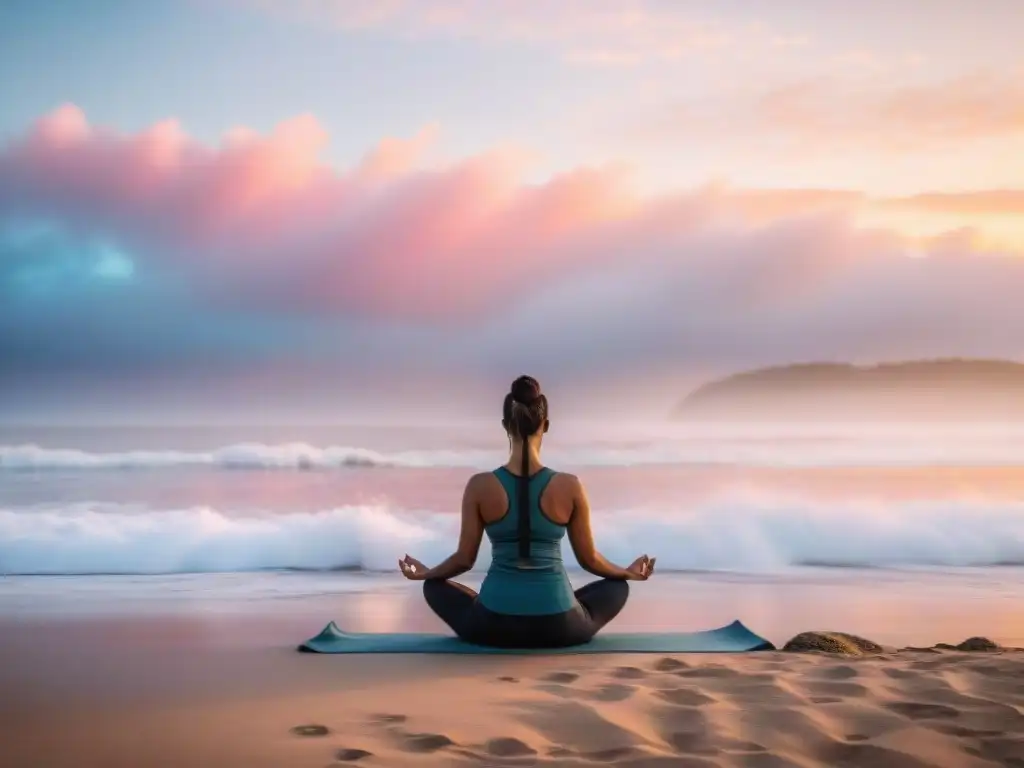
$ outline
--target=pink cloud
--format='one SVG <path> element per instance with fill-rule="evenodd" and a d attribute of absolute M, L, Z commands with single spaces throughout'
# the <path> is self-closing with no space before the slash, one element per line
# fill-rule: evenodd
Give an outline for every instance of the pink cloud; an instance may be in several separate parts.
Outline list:
<path fill-rule="evenodd" d="M 431 126 L 410 140 L 385 139 L 350 170 L 336 170 L 320 160 L 328 137 L 315 118 L 306 114 L 282 123 L 265 137 L 240 128 L 229 132 L 219 147 L 208 147 L 188 138 L 174 121 L 161 122 L 135 136 L 124 136 L 89 125 L 79 109 L 65 105 L 36 123 L 32 130 L 0 155 L 0 212 L 63 220 L 125 241 L 141 253 L 154 250 L 219 286 L 220 293 L 273 290 L 273 298 L 288 303 L 320 302 L 326 306 L 411 316 L 479 307 L 544 263 L 552 271 L 551 250 L 629 212 L 633 204 L 614 171 L 580 170 L 531 187 L 521 180 L 528 169 L 521 154 L 499 150 L 430 170 L 416 167 L 437 131 Z"/>
<path fill-rule="evenodd" d="M 336 169 L 321 160 L 329 138 L 315 118 L 305 114 L 282 123 L 266 136 L 235 128 L 214 148 L 190 139 L 174 121 L 164 121 L 136 135 L 122 135 L 90 125 L 77 107 L 65 106 L 38 121 L 31 130 L 0 153 L 0 219 L 29 218 L 52 220 L 113 240 L 140 259 L 139 273 L 176 274 L 198 296 L 221 305 L 366 317 L 385 323 L 464 325 L 468 317 L 478 324 L 560 290 L 559 304 L 583 303 L 590 290 L 605 303 L 632 302 L 646 290 L 658 295 L 673 284 L 694 308 L 713 295 L 740 318 L 766 310 L 781 316 L 815 307 L 830 290 L 846 295 L 863 277 L 907 279 L 906 253 L 955 251 L 975 259 L 971 242 L 916 243 L 891 231 L 859 231 L 853 223 L 866 198 L 854 190 L 747 190 L 718 185 L 658 198 L 640 197 L 631 190 L 628 173 L 620 167 L 575 170 L 528 184 L 529 161 L 520 153 L 498 150 L 440 166 L 421 163 L 437 132 L 432 126 L 410 139 L 386 139 L 349 169 Z M 1003 193 L 985 193 L 972 204 L 1006 208 Z M 917 204 L 937 205 L 934 196 Z"/>
<path fill-rule="evenodd" d="M 38 121 L 35 133 L 37 139 L 45 147 L 60 147 L 76 144 L 86 139 L 89 134 L 89 127 L 83 111 L 74 105 L 68 104 L 55 110 L 50 114 Z"/>
<path fill-rule="evenodd" d="M 282 123 L 266 138 L 241 128 L 229 132 L 220 148 L 208 148 L 188 138 L 175 121 L 163 121 L 134 136 L 124 136 L 89 125 L 78 108 L 67 104 L 37 122 L 31 131 L 0 156 L 0 170 L 4 183 L 0 193 L 8 207 L 22 200 L 46 213 L 84 217 L 99 226 L 139 228 L 145 233 L 172 234 L 184 245 L 214 245 L 221 236 L 239 237 L 243 228 L 253 228 L 248 238 L 257 240 L 281 225 L 280 216 L 311 192 L 334 180 L 318 158 L 328 137 L 315 118 L 307 114 Z"/>

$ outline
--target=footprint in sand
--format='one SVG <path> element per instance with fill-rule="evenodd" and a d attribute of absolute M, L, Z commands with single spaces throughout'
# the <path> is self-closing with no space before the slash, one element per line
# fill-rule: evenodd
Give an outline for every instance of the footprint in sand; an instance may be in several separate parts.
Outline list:
<path fill-rule="evenodd" d="M 839 681 L 848 680 L 859 676 L 859 671 L 854 667 L 847 665 L 840 665 L 842 666 L 826 667 L 819 670 L 816 677 L 826 680 L 835 681 Z"/>
<path fill-rule="evenodd" d="M 496 679 L 501 682 L 516 683 L 518 682 L 518 678 L 511 676 L 501 676 Z"/>
<path fill-rule="evenodd" d="M 571 683 L 579 679 L 580 675 L 576 673 L 563 671 L 557 671 L 544 676 L 542 679 L 549 682 L 562 683 Z"/>
<path fill-rule="evenodd" d="M 641 668 L 630 666 L 616 667 L 612 672 L 613 677 L 621 679 L 640 679 L 647 676 L 647 672 Z"/>
<path fill-rule="evenodd" d="M 714 701 L 715 700 L 698 691 L 687 688 L 682 688 L 678 689 L 664 689 L 657 691 L 655 695 L 664 700 L 676 706 L 691 707 L 699 707 Z"/>
<path fill-rule="evenodd" d="M 708 743 L 707 732 L 703 731 L 683 731 L 670 733 L 666 740 L 676 752 L 686 754 L 708 756 L 716 755 L 720 752 L 719 748 Z"/>
<path fill-rule="evenodd" d="M 645 741 L 644 737 L 616 722 L 603 716 L 600 707 L 572 700 L 545 700 L 532 698 L 518 703 L 517 722 L 537 733 L 547 743 L 573 749 L 572 754 L 577 757 L 585 750 L 598 750 L 632 745 Z"/>
<path fill-rule="evenodd" d="M 490 755 L 496 757 L 522 757 L 536 755 L 537 751 L 524 742 L 518 739 L 510 737 L 499 737 L 488 740 L 484 747 L 485 751 Z"/>
<path fill-rule="evenodd" d="M 534 689 L 564 699 L 604 702 L 612 702 L 623 701 L 633 695 L 636 690 L 635 686 L 620 684 L 607 684 L 595 690 L 591 690 L 556 684 L 536 685 Z"/>
<path fill-rule="evenodd" d="M 738 758 L 731 764 L 741 768 L 798 768 L 798 765 L 776 754 L 767 752 L 762 752 L 758 753 L 749 753 L 735 756 Z"/>
<path fill-rule="evenodd" d="M 934 725 L 933 730 L 948 735 L 956 737 L 965 738 L 1001 737 L 1007 734 L 1004 730 L 981 729 L 977 729 L 951 723 L 943 723 Z"/>
<path fill-rule="evenodd" d="M 884 705 L 889 709 L 912 720 L 933 719 L 950 719 L 959 717 L 960 711 L 952 707 L 938 704 L 915 702 L 892 702 Z"/>
<path fill-rule="evenodd" d="M 662 672 L 672 672 L 687 668 L 689 667 L 689 664 L 678 659 L 669 657 L 665 657 L 658 660 L 654 666 L 655 671 Z"/>
<path fill-rule="evenodd" d="M 341 762 L 355 762 L 367 757 L 371 757 L 372 753 L 365 750 L 353 748 L 344 748 L 337 751 L 335 755 L 335 760 Z"/>
<path fill-rule="evenodd" d="M 774 686 L 778 684 L 778 675 L 770 672 L 745 674 L 741 682 L 745 685 L 762 684 L 770 684 Z"/>
<path fill-rule="evenodd" d="M 675 673 L 678 676 L 688 678 L 728 678 L 735 677 L 740 674 L 736 670 L 726 667 L 709 665 L 682 670 Z"/>
<path fill-rule="evenodd" d="M 308 737 L 320 737 L 327 736 L 330 732 L 326 726 L 317 724 L 298 725 L 290 729 L 292 733 L 299 736 Z"/>
<path fill-rule="evenodd" d="M 812 681 L 806 684 L 806 689 L 811 693 L 818 695 L 831 696 L 830 695 L 853 698 L 862 697 L 868 693 L 868 689 L 864 686 L 858 683 L 839 680 L 825 680 L 823 681 Z"/>
<path fill-rule="evenodd" d="M 948 659 L 940 657 L 936 659 L 930 660 L 915 661 L 910 664 L 910 669 L 917 671 L 932 671 L 948 665 Z"/>
<path fill-rule="evenodd" d="M 541 684 L 533 687 L 533 689 L 554 696 L 565 699 L 578 699 L 583 698 L 581 691 L 570 686 L 555 684 Z"/>
<path fill-rule="evenodd" d="M 595 751 L 582 753 L 580 756 L 587 760 L 597 762 L 615 762 L 628 757 L 633 757 L 643 753 L 633 746 L 624 746 Z"/>
<path fill-rule="evenodd" d="M 1006 668 L 998 664 L 982 664 L 976 663 L 969 665 L 965 665 L 965 669 L 970 672 L 984 676 L 1004 679 L 1008 676 Z"/>
<path fill-rule="evenodd" d="M 919 676 L 917 672 L 898 668 L 892 668 L 882 667 L 881 672 L 891 679 L 911 679 Z"/>
<path fill-rule="evenodd" d="M 997 737 L 988 737 L 981 739 L 978 745 L 980 757 L 994 762 L 1002 766 L 1011 766 L 1018 768 L 1024 765 L 1024 740 L 1014 736 L 1008 736 L 1004 734 Z"/>
<path fill-rule="evenodd" d="M 600 702 L 616 702 L 623 701 L 629 698 L 637 691 L 635 686 L 620 684 L 608 684 L 591 693 L 586 697 L 592 700 Z"/>
<path fill-rule="evenodd" d="M 869 766 L 873 768 L 933 768 L 933 764 L 924 762 L 906 753 L 864 742 L 852 743 L 835 741 L 820 749 L 815 757 L 824 765 L 833 766 Z"/>
<path fill-rule="evenodd" d="M 455 742 L 444 734 L 422 733 L 411 733 L 404 734 L 399 743 L 399 747 L 405 751 L 415 753 L 425 754 L 432 753 L 450 746 L 454 746 Z"/>

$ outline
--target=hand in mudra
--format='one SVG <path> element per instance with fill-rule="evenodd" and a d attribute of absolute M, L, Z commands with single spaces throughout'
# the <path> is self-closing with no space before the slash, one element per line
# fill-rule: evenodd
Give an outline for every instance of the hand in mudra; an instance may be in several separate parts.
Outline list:
<path fill-rule="evenodd" d="M 638 558 L 626 569 L 630 576 L 631 580 L 647 580 L 653 574 L 655 566 L 656 558 L 652 558 L 645 554 Z"/>
<path fill-rule="evenodd" d="M 412 557 L 406 554 L 404 558 L 398 561 L 400 570 L 405 577 L 410 580 L 425 580 L 428 569 L 423 563 Z"/>

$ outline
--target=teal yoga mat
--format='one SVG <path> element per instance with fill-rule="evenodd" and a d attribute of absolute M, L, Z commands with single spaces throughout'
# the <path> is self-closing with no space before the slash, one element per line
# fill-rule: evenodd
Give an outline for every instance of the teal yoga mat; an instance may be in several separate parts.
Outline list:
<path fill-rule="evenodd" d="M 329 623 L 322 632 L 299 646 L 300 651 L 319 653 L 351 654 L 384 653 L 429 654 L 529 654 L 538 655 L 644 653 L 726 653 L 774 650 L 774 646 L 767 640 L 753 633 L 738 620 L 731 624 L 717 629 L 685 633 L 603 633 L 587 644 L 563 648 L 541 649 L 504 649 L 479 646 L 464 642 L 453 636 L 434 634 L 421 634 L 345 633 L 333 622 Z"/>

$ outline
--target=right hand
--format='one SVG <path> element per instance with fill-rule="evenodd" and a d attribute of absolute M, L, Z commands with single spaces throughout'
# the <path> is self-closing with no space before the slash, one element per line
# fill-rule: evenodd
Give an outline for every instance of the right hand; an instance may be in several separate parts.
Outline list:
<path fill-rule="evenodd" d="M 648 580 L 653 573 L 656 561 L 656 558 L 651 558 L 645 554 L 633 561 L 633 563 L 625 569 L 629 575 L 630 580 Z"/>

